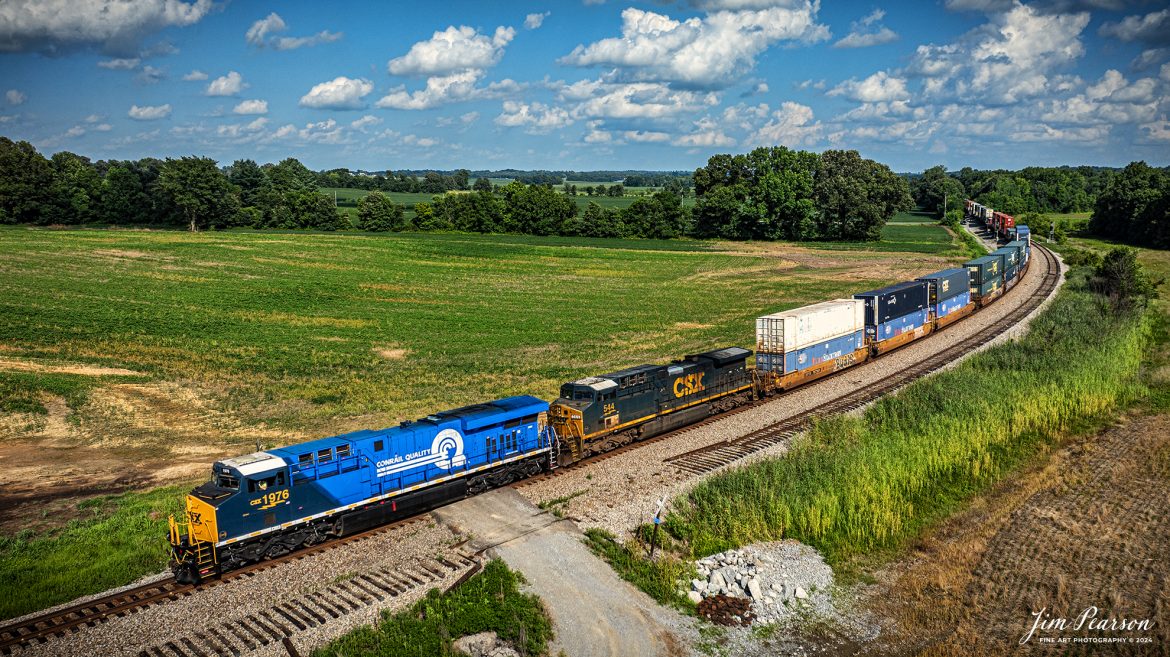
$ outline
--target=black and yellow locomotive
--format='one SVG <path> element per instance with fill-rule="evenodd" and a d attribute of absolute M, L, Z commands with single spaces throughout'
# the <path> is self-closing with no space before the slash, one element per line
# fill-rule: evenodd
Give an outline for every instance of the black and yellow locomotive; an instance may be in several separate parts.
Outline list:
<path fill-rule="evenodd" d="M 665 365 L 642 365 L 603 375 L 589 377 L 562 385 L 559 399 L 549 405 L 549 422 L 557 437 L 556 459 L 562 465 L 699 421 L 711 415 L 723 412 L 752 400 L 753 378 L 746 361 L 754 352 L 738 347 L 729 347 L 684 357 Z"/>

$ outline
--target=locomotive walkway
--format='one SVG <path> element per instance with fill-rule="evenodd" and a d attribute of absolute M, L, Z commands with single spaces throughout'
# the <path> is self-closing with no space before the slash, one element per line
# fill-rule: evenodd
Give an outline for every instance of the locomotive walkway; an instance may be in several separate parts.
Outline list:
<path fill-rule="evenodd" d="M 549 653 L 585 657 L 617 655 L 647 656 L 678 654 L 682 651 L 670 628 L 679 622 L 673 612 L 661 607 L 647 595 L 621 579 L 583 544 L 581 531 L 572 521 L 560 519 L 534 505 L 513 489 L 505 488 L 471 498 L 442 508 L 433 513 L 453 531 L 474 536 L 467 548 L 502 558 L 510 567 L 523 573 L 531 590 L 543 600 L 552 618 L 556 635 Z"/>

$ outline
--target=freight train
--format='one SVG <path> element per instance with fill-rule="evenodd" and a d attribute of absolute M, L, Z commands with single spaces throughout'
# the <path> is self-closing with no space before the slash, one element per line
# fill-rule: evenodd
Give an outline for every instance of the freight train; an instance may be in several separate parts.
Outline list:
<path fill-rule="evenodd" d="M 336 537 L 353 534 L 644 439 L 670 431 L 851 367 L 935 332 L 995 300 L 1022 279 L 1031 255 L 1025 226 L 1014 226 L 1016 239 L 995 252 L 957 267 L 853 296 L 762 316 L 756 320 L 756 351 L 734 346 L 686 356 L 667 364 L 647 364 L 564 383 L 559 398 L 550 403 L 532 396 L 516 396 L 445 411 L 378 431 L 363 430 L 218 461 L 212 465 L 211 479 L 189 493 L 182 520 L 170 519 L 171 568 L 179 582 L 191 582 Z M 968 217 L 994 223 L 995 213 L 968 200 Z"/>

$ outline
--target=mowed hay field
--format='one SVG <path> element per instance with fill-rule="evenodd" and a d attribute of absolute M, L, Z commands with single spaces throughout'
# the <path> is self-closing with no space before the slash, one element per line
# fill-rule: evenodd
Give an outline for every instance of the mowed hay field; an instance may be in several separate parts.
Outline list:
<path fill-rule="evenodd" d="M 133 492 L 203 479 L 216 458 L 356 429 L 382 427 L 452 407 L 521 393 L 553 398 L 564 381 L 732 344 L 752 347 L 755 316 L 903 280 L 962 260 L 962 249 L 939 227 L 921 227 L 943 237 L 910 259 L 905 253 L 930 240 L 892 230 L 889 239 L 858 252 L 784 244 L 584 239 L 413 233 L 381 235 L 238 232 L 0 229 L 0 461 L 0 578 L 13 583 L 14 604 L 0 615 L 12 615 L 115 585 L 165 567 L 165 515 L 182 500 L 174 491 Z M 62 564 L 106 544 L 100 575 L 85 575 Z M 132 491 L 94 505 L 79 501 L 116 491 Z M 110 523 L 117 513 L 131 514 L 137 523 Z"/>

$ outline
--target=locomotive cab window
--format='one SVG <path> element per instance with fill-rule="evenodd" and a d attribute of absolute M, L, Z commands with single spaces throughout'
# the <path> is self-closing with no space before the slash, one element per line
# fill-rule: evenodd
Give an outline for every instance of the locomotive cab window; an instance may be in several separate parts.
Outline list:
<path fill-rule="evenodd" d="M 217 479 L 216 485 L 220 488 L 235 490 L 239 489 L 239 481 L 235 476 L 227 474 L 220 474 Z"/>
<path fill-rule="evenodd" d="M 251 493 L 266 491 L 277 486 L 278 478 L 276 475 L 270 477 L 258 479 L 248 479 L 248 492 Z M 283 486 L 283 473 L 279 473 L 281 482 Z"/>

